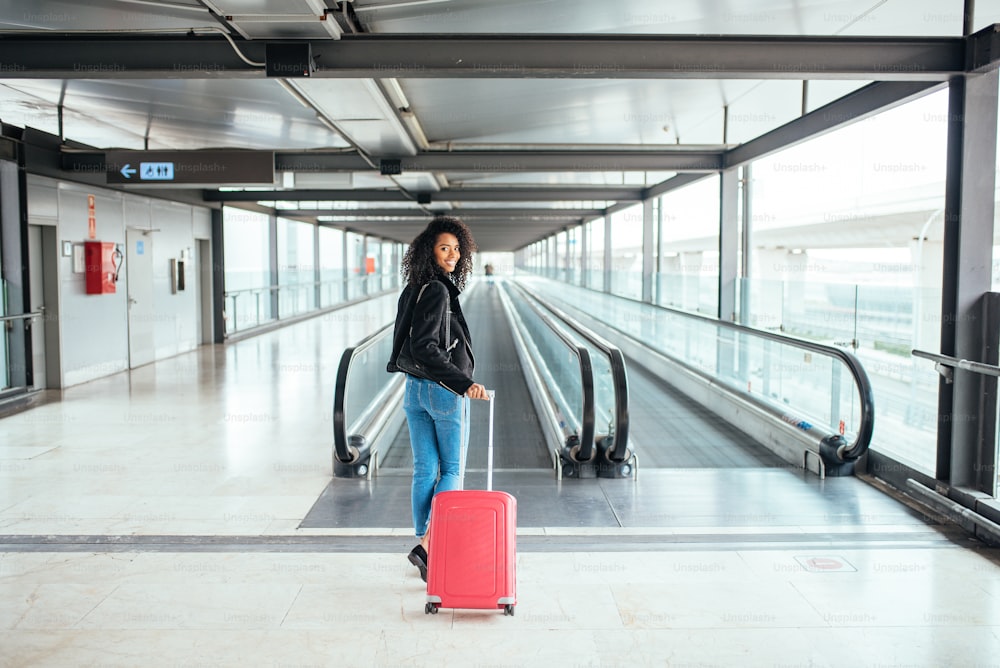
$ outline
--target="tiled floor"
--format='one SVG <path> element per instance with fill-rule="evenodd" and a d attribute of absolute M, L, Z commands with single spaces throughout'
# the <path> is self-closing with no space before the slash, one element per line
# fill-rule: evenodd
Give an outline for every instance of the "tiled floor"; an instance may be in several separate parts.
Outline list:
<path fill-rule="evenodd" d="M 820 481 L 783 469 L 641 471 L 638 481 L 553 481 L 541 472 L 498 472 L 497 483 L 519 489 L 524 521 L 519 532 L 517 614 L 446 610 L 435 616 L 423 614 L 423 584 L 404 557 L 413 540 L 392 489 L 405 489 L 405 480 L 347 481 L 355 510 L 367 520 L 299 527 L 330 483 L 332 381 L 342 348 L 391 319 L 395 298 L 391 296 L 224 347 L 212 347 L 68 390 L 55 400 L 0 420 L 0 665 L 12 666 L 784 666 L 1000 666 L 1000 554 L 853 479 Z M 553 511 L 565 496 L 603 503 L 601 520 Z"/>

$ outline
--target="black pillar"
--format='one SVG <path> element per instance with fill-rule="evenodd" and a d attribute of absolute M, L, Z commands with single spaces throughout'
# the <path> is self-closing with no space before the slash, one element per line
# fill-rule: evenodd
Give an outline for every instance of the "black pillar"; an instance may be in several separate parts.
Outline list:
<path fill-rule="evenodd" d="M 998 73 L 994 70 L 984 74 L 973 74 L 955 78 L 950 83 L 948 123 L 948 156 L 945 204 L 944 264 L 942 290 L 941 354 L 982 362 L 987 359 L 983 322 L 987 294 L 991 289 L 995 171 L 997 152 Z M 995 442 L 983 443 L 984 436 L 995 433 L 995 406 L 985 407 L 982 403 L 985 379 L 971 371 L 955 369 L 953 384 L 940 381 L 937 478 L 952 485 L 980 489 L 987 483 L 992 493 L 992 481 L 981 480 L 982 452 L 995 449 Z"/>
<path fill-rule="evenodd" d="M 212 266 L 213 339 L 215 343 L 223 343 L 226 337 L 225 314 L 226 305 L 225 300 L 225 275 L 223 210 L 220 208 L 211 210 L 211 242 Z"/>

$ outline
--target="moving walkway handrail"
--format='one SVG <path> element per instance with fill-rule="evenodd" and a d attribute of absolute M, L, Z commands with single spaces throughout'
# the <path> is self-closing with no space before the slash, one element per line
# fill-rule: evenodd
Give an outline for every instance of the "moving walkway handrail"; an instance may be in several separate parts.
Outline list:
<path fill-rule="evenodd" d="M 839 348 L 749 327 L 730 322 L 697 316 L 711 322 L 737 332 L 773 341 L 838 359 L 847 367 L 853 378 L 858 392 L 861 413 L 857 432 L 854 441 L 849 444 L 838 444 L 835 449 L 836 458 L 842 461 L 855 461 L 868 451 L 873 434 L 875 413 L 873 392 L 870 380 L 863 366 L 856 356 Z"/>
<path fill-rule="evenodd" d="M 742 334 L 772 341 L 840 360 L 848 369 L 852 376 L 859 394 L 860 412 L 859 426 L 854 441 L 848 445 L 843 437 L 837 434 L 831 434 L 820 442 L 820 456 L 833 458 L 834 462 L 852 462 L 864 455 L 869 450 L 874 428 L 874 401 L 871 383 L 860 361 L 852 354 L 835 347 L 749 327 L 735 323 L 698 314 L 687 312 L 618 295 L 613 295 L 619 299 L 638 304 L 645 308 L 652 308 L 675 315 L 703 322 Z"/>
<path fill-rule="evenodd" d="M 522 285 L 515 283 L 516 287 L 538 301 L 578 334 L 604 353 L 609 359 L 615 391 L 615 407 L 613 445 L 608 451 L 608 455 L 611 460 L 620 462 L 627 458 L 628 431 L 629 427 L 628 394 L 627 374 L 623 355 L 620 349 L 585 327 L 566 313 L 540 298 Z"/>
<path fill-rule="evenodd" d="M 530 301 L 525 303 L 539 318 L 579 360 L 583 397 L 582 414 L 580 418 L 580 432 L 577 436 L 578 444 L 573 444 L 568 441 L 563 444 L 576 450 L 578 459 L 588 461 L 592 458 L 594 450 L 595 415 L 595 401 L 593 385 L 593 374 L 589 351 L 585 348 L 576 344 L 550 317 L 541 311 Z"/>
<path fill-rule="evenodd" d="M 345 421 L 344 405 L 346 397 L 346 387 L 351 364 L 355 357 L 363 353 L 385 336 L 391 334 L 394 324 L 390 323 L 363 339 L 357 344 L 344 350 L 339 365 L 335 385 L 333 407 L 333 429 L 335 457 L 342 462 L 352 462 L 358 453 L 352 453 L 347 432 L 348 426 Z"/>

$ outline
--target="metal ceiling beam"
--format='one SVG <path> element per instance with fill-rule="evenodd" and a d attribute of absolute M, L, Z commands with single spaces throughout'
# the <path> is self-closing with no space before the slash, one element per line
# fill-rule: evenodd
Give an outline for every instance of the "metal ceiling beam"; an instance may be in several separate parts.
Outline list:
<path fill-rule="evenodd" d="M 581 150 L 557 151 L 541 150 L 503 151 L 484 151 L 480 150 L 423 152 L 413 156 L 382 156 L 383 161 L 398 160 L 402 172 L 482 172 L 486 173 L 527 172 L 644 171 L 717 171 L 722 168 L 722 155 L 725 149 L 711 150 L 646 150 L 638 147 L 634 150 Z M 332 153 L 279 151 L 275 153 L 275 168 L 280 171 L 368 171 L 372 168 L 355 153 Z"/>
<path fill-rule="evenodd" d="M 539 221 L 498 218 L 469 219 L 462 217 L 463 221 L 470 225 L 482 227 L 494 227 L 502 236 L 502 230 L 516 229 L 521 230 L 528 229 L 554 231 L 579 224 L 584 221 L 578 219 L 570 220 L 539 222 Z M 390 220 L 368 220 L 362 219 L 338 221 L 315 221 L 319 226 L 332 227 L 361 228 L 371 230 L 386 230 L 400 228 L 411 229 L 414 225 L 421 229 L 430 221 L 430 217 L 418 218 L 409 217 Z"/>
<path fill-rule="evenodd" d="M 680 174 L 647 189 L 644 194 L 644 199 L 648 199 L 656 197 L 677 189 L 684 187 L 711 175 L 709 174 Z"/>
<path fill-rule="evenodd" d="M 995 24 L 969 36 L 967 63 L 966 67 L 968 71 L 981 73 L 989 70 L 996 69 L 1000 61 L 1000 24 Z"/>
<path fill-rule="evenodd" d="M 925 94 L 942 85 L 938 83 L 918 82 L 877 82 L 841 97 L 803 116 L 730 150 L 725 154 L 724 162 L 727 169 L 744 164 L 846 125 L 876 114 Z"/>
<path fill-rule="evenodd" d="M 600 201 L 638 201 L 643 199 L 644 187 L 602 187 L 598 186 L 558 187 L 514 187 L 449 189 L 430 193 L 419 193 L 428 200 L 420 203 L 459 201 L 496 202 Z M 232 191 L 204 190 L 204 201 L 217 202 L 280 201 L 410 201 L 401 193 L 396 191 L 372 189 L 338 189 L 334 190 L 252 190 Z"/>
<path fill-rule="evenodd" d="M 267 201 L 372 201 L 395 202 L 412 202 L 400 192 L 394 190 L 360 189 L 356 190 L 339 189 L 335 190 L 247 190 L 233 191 L 203 190 L 204 201 L 213 202 L 244 202 Z"/>
<path fill-rule="evenodd" d="M 538 229 L 531 227 L 492 227 L 469 222 L 469 228 L 481 253 L 515 251 L 558 231 L 553 229 Z M 412 241 L 426 226 L 426 222 L 413 225 L 398 225 L 390 227 L 371 228 L 360 226 L 345 226 L 341 229 L 348 229 L 353 232 L 370 235 L 405 243 Z"/>
<path fill-rule="evenodd" d="M 471 172 L 494 173 L 525 172 L 579 172 L 664 171 L 713 172 L 722 169 L 724 149 L 712 150 L 645 150 L 640 147 L 634 150 L 605 150 L 549 151 L 544 150 L 424 152 L 414 156 L 385 156 L 382 161 L 399 160 L 402 172 Z M 356 152 L 266 151 L 274 154 L 275 171 L 314 172 L 365 172 L 378 171 Z M 104 152 L 66 152 L 63 157 L 63 169 L 70 171 L 104 172 Z"/>
<path fill-rule="evenodd" d="M 509 208 L 464 208 L 433 212 L 437 214 L 460 217 L 464 220 L 471 220 L 487 218 L 497 218 L 511 220 L 526 220 L 543 221 L 572 220 L 592 215 L 600 215 L 603 211 L 596 209 L 567 209 Z M 277 209 L 275 214 L 283 216 L 305 216 L 309 217 L 330 216 L 352 218 L 391 218 L 418 217 L 426 221 L 431 215 L 419 210 L 383 208 L 355 208 L 351 209 Z"/>
<path fill-rule="evenodd" d="M 317 68 L 312 77 L 347 78 L 539 78 L 543 77 L 619 79 L 831 79 L 944 81 L 974 65 L 978 70 L 995 66 L 1000 54 L 982 46 L 993 43 L 983 36 L 992 26 L 969 38 L 768 36 L 553 35 L 345 35 L 342 39 L 309 41 Z M 98 33 L 41 35 L 5 33 L 0 41 L 0 64 L 4 78 L 265 78 L 264 68 L 246 63 L 224 38 L 207 35 L 144 37 Z M 267 40 L 237 42 L 242 55 L 253 62 L 265 62 Z M 966 56 L 975 47 L 975 58 Z"/>

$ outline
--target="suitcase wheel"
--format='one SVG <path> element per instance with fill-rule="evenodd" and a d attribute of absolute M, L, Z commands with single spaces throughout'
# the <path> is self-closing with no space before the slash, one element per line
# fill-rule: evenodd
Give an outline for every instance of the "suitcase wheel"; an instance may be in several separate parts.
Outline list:
<path fill-rule="evenodd" d="M 514 616 L 514 605 L 510 604 L 506 604 L 504 607 L 504 615 L 507 616 Z"/>
<path fill-rule="evenodd" d="M 438 614 L 438 606 L 430 602 L 425 604 L 425 614 Z"/>

